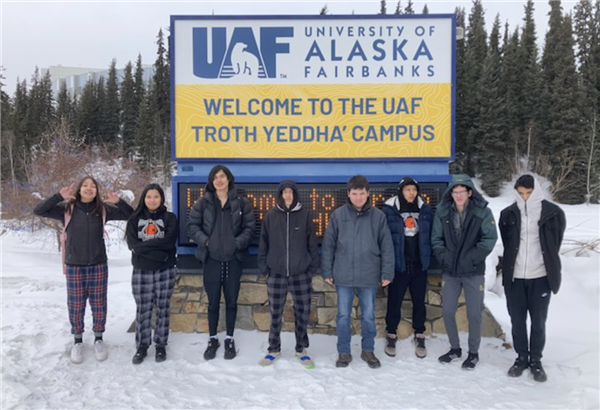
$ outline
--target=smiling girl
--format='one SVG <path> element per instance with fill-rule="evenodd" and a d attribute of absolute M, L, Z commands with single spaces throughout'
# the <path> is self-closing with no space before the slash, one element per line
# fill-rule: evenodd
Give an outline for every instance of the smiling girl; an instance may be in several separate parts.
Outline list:
<path fill-rule="evenodd" d="M 156 306 L 156 326 L 154 334 L 155 352 L 155 361 L 160 362 L 166 360 L 166 347 L 169 335 L 170 307 L 170 300 L 174 287 L 176 272 L 176 250 L 175 246 L 178 233 L 178 222 L 176 216 L 166 209 L 164 190 L 157 184 L 148 184 L 141 194 L 138 206 L 128 221 L 126 235 L 128 245 L 132 252 L 133 273 L 132 278 L 132 290 L 137 307 L 136 314 L 136 346 L 137 350 L 132 360 L 133 364 L 140 364 L 145 358 L 152 339 L 151 319 L 153 306 Z"/>
<path fill-rule="evenodd" d="M 65 231 L 67 236 L 63 248 L 68 297 L 67 301 L 71 331 L 76 341 L 71 350 L 70 358 L 73 363 L 81 363 L 83 359 L 83 346 L 82 341 L 86 303 L 89 298 L 93 319 L 93 331 L 95 335 L 94 349 L 96 359 L 101 362 L 107 358 L 107 351 L 103 341 L 107 310 L 107 288 L 108 274 L 106 250 L 104 240 L 104 222 L 111 220 L 126 220 L 133 210 L 126 202 L 119 198 L 117 194 L 107 190 L 107 195 L 103 202 L 99 184 L 90 176 L 85 176 L 74 190 L 74 184 L 63 188 L 56 194 L 42 202 L 33 210 L 36 215 L 60 220 L 66 226 Z"/>

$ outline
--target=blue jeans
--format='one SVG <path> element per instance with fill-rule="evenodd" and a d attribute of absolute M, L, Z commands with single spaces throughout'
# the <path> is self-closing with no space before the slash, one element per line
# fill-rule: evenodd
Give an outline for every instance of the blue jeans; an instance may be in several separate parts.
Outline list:
<path fill-rule="evenodd" d="M 337 349 L 339 354 L 351 354 L 351 349 L 350 345 L 351 339 L 351 314 L 355 291 L 358 296 L 361 315 L 362 341 L 361 344 L 362 351 L 370 352 L 374 352 L 374 339 L 376 335 L 376 330 L 374 310 L 377 287 L 356 287 L 336 286 L 338 302 L 338 312 L 336 322 L 338 339 L 337 344 Z"/>

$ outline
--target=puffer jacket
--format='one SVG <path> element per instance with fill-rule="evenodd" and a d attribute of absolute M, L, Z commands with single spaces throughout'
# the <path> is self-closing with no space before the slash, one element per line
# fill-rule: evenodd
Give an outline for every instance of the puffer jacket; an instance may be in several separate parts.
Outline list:
<path fill-rule="evenodd" d="M 544 199 L 538 184 L 536 180 L 534 191 L 526 203 L 538 201 L 542 204 L 539 218 L 530 229 L 535 229 L 539 235 L 539 242 L 536 246 L 538 247 L 535 255 L 531 254 L 533 250 L 528 247 L 522 232 L 524 228 L 522 221 L 522 216 L 518 201 L 525 202 L 517 193 L 517 201 L 502 211 L 500 217 L 499 226 L 504 248 L 502 263 L 503 286 L 509 290 L 513 283 L 517 258 L 521 258 L 521 266 L 529 266 L 531 262 L 541 258 L 550 289 L 556 294 L 560 290 L 561 280 L 561 262 L 559 253 L 566 227 L 566 220 L 564 212 L 560 207 Z"/>
<path fill-rule="evenodd" d="M 207 242 L 215 229 L 216 211 L 215 205 L 218 200 L 215 193 L 205 189 L 205 193 L 203 197 L 198 199 L 192 208 L 188 217 L 187 226 L 188 235 L 197 245 L 196 258 L 204 263 L 208 255 Z M 255 219 L 252 207 L 248 199 L 237 195 L 237 190 L 232 183 L 228 193 L 229 199 L 235 245 L 236 249 L 235 254 L 236 258 L 241 261 L 247 253 L 247 249 L 251 242 L 255 225 Z"/>
<path fill-rule="evenodd" d="M 95 211 L 95 207 L 88 211 L 85 204 L 76 200 L 73 204 L 73 212 L 66 231 L 67 235 L 65 247 L 65 258 L 64 263 L 68 265 L 89 266 L 107 262 L 107 257 L 104 237 L 104 230 L 102 214 Z M 59 220 L 64 224 L 67 204 L 60 204 L 64 199 L 59 192 L 36 206 L 34 210 L 35 215 Z M 115 206 L 111 204 L 104 204 L 106 211 L 106 221 L 115 220 L 126 220 L 133 211 L 132 207 L 121 199 Z"/>
<path fill-rule="evenodd" d="M 436 209 L 432 234 L 432 250 L 442 269 L 443 273 L 456 277 L 478 275 L 485 275 L 485 259 L 492 252 L 498 237 L 496 226 L 491 210 L 487 206 L 487 202 L 476 189 L 470 177 L 463 175 L 455 175 L 451 181 Z M 456 185 L 463 185 L 469 187 L 472 191 L 472 195 L 468 201 L 462 234 L 459 238 L 454 229 L 454 218 L 455 210 L 451 192 Z"/>
<path fill-rule="evenodd" d="M 308 273 L 315 274 L 319 266 L 319 257 L 317 240 L 313 231 L 313 225 L 308 212 L 298 201 L 297 187 L 292 180 L 284 180 L 277 189 L 276 206 L 267 213 L 263 220 L 258 251 L 258 266 L 262 274 L 267 275 L 271 273 L 283 274 L 287 276 Z M 282 195 L 283 190 L 287 187 L 291 188 L 295 196 L 289 210 L 285 205 Z"/>
<path fill-rule="evenodd" d="M 378 287 L 383 279 L 392 281 L 394 277 L 394 251 L 393 244 L 386 218 L 382 211 L 371 206 L 370 197 L 361 211 L 357 211 L 350 201 L 335 210 L 331 215 L 322 245 L 321 272 L 324 279 L 333 278 L 335 285 L 351 287 Z"/>
<path fill-rule="evenodd" d="M 395 257 L 395 269 L 399 272 L 406 272 L 405 241 L 404 222 L 400 212 L 400 206 L 398 196 L 393 196 L 386 201 L 382 209 L 387 219 L 393 241 Z M 419 209 L 419 221 L 418 219 L 419 229 L 418 239 L 419 247 L 419 258 L 423 271 L 429 270 L 431 255 L 431 233 L 433 221 L 433 211 L 430 205 L 424 202 L 422 198 L 418 196 L 417 201 Z"/>
<path fill-rule="evenodd" d="M 127 243 L 130 250 L 132 250 L 132 264 L 135 269 L 158 271 L 156 270 L 166 270 L 176 265 L 176 242 L 179 230 L 177 217 L 172 213 L 167 211 L 166 207 L 162 206 L 154 212 L 150 212 L 146 209 L 136 217 L 128 221 L 126 232 Z"/>

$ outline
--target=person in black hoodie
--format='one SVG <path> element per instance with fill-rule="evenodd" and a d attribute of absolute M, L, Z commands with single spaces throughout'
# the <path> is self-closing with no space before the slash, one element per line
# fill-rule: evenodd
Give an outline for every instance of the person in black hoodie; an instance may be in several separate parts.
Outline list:
<path fill-rule="evenodd" d="M 166 347 L 169 335 L 170 301 L 174 288 L 176 272 L 176 250 L 175 246 L 178 234 L 178 224 L 177 217 L 166 209 L 164 190 L 157 184 L 149 184 L 143 190 L 137 207 L 131 216 L 127 224 L 126 233 L 127 244 L 132 253 L 133 272 L 132 277 L 132 290 L 136 305 L 136 346 L 137 350 L 132 360 L 133 364 L 140 364 L 146 357 L 152 334 L 151 321 L 153 305 L 156 305 L 156 326 L 154 334 L 155 350 L 155 361 L 160 362 L 166 360 Z"/>
<path fill-rule="evenodd" d="M 419 185 L 412 177 L 405 177 L 399 182 L 398 195 L 389 198 L 382 209 L 387 218 L 394 245 L 395 263 L 395 272 L 394 279 L 388 287 L 388 300 L 386 318 L 386 326 L 387 332 L 385 352 L 388 356 L 394 357 L 396 353 L 397 329 L 401 319 L 401 309 L 406 289 L 410 290 L 412 306 L 412 324 L 414 331 L 415 355 L 423 359 L 426 355 L 425 338 L 424 334 L 426 314 L 425 297 L 427 286 L 427 271 L 430 265 L 431 253 L 431 233 L 433 221 L 433 209 L 419 195 Z"/>
<path fill-rule="evenodd" d="M 63 188 L 56 194 L 37 205 L 34 210 L 35 215 L 60 220 L 65 226 L 66 240 L 62 245 L 68 297 L 67 301 L 71 331 L 74 336 L 75 342 L 70 353 L 70 361 L 77 364 L 83 362 L 83 338 L 86 303 L 88 299 L 92 310 L 93 324 L 92 329 L 95 335 L 94 349 L 96 360 L 101 361 L 106 360 L 108 353 L 103 341 L 103 334 L 106 325 L 108 271 L 106 250 L 103 236 L 105 222 L 111 220 L 126 220 L 133 210 L 126 202 L 119 198 L 117 194 L 107 190 L 107 197 L 103 202 L 99 185 L 93 177 L 85 176 L 74 189 L 75 183 Z"/>
<path fill-rule="evenodd" d="M 283 310 L 285 305 L 288 289 L 291 293 L 294 304 L 296 347 L 295 348 L 297 359 L 307 368 L 314 368 L 314 363 L 306 351 L 309 344 L 307 329 L 310 313 L 312 286 L 312 275 L 316 274 L 319 262 L 318 247 L 309 213 L 298 201 L 298 194 L 295 182 L 291 180 L 283 180 L 277 189 L 276 206 L 267 213 L 263 220 L 258 253 L 258 263 L 261 273 L 267 276 L 267 287 L 271 319 L 268 354 L 258 363 L 263 366 L 270 365 L 280 356 L 281 344 L 280 336 Z"/>
<path fill-rule="evenodd" d="M 238 196 L 234 181 L 234 176 L 226 166 L 216 165 L 210 170 L 204 195 L 192 206 L 187 223 L 188 235 L 198 246 L 195 257 L 203 263 L 204 276 L 203 280 L 208 299 L 209 342 L 204 355 L 205 361 L 216 358 L 216 352 L 220 345 L 217 335 L 221 289 L 225 297 L 226 307 L 226 334 L 224 359 L 235 359 L 236 351 L 233 336 L 237 312 L 237 306 L 242 270 L 242 260 L 252 239 L 255 222 L 254 212 L 248 199 Z"/>

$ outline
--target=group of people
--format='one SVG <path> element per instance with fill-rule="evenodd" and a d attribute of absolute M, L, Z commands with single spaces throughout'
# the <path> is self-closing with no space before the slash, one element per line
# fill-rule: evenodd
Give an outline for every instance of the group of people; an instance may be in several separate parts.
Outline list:
<path fill-rule="evenodd" d="M 358 300 L 361 325 L 361 358 L 371 369 L 382 366 L 375 354 L 375 299 L 380 287 L 388 287 L 385 354 L 395 357 L 402 302 L 408 288 L 412 303 L 412 322 L 416 357 L 426 358 L 425 336 L 427 273 L 434 255 L 442 271 L 442 314 L 451 349 L 437 360 L 446 364 L 463 357 L 455 318 L 460 294 L 464 292 L 469 330 L 467 355 L 461 366 L 471 371 L 478 364 L 485 282 L 485 261 L 497 242 L 497 228 L 491 210 L 468 176 L 454 175 L 435 211 L 421 198 L 419 183 L 408 175 L 399 182 L 398 194 L 386 200 L 381 210 L 371 204 L 368 179 L 357 174 L 347 181 L 348 202 L 331 213 L 320 254 L 309 213 L 300 203 L 295 181 L 283 180 L 277 189 L 276 204 L 263 219 L 257 258 L 259 271 L 267 277 L 267 291 L 271 317 L 267 354 L 258 363 L 264 367 L 273 364 L 281 355 L 282 318 L 288 291 L 293 299 L 295 322 L 295 356 L 307 369 L 316 366 L 307 351 L 313 274 L 320 272 L 326 282 L 336 288 L 338 311 L 336 321 L 338 355 L 335 367 L 347 367 L 351 361 L 351 319 L 355 296 Z M 126 239 L 132 254 L 132 289 L 136 304 L 136 352 L 132 360 L 135 365 L 143 361 L 152 342 L 151 315 L 156 305 L 155 361 L 165 361 L 169 329 L 169 306 L 176 275 L 175 245 L 179 230 L 176 216 L 165 208 L 164 192 L 158 184 L 147 185 L 135 211 L 110 190 L 103 201 L 95 179 L 86 176 L 74 190 L 73 184 L 36 206 L 35 214 L 63 221 L 66 240 L 63 245 L 67 282 L 69 317 L 75 341 L 70 359 L 77 364 L 83 360 L 83 318 L 88 297 L 92 308 L 95 358 L 104 361 L 108 355 L 102 339 L 106 320 L 107 263 L 103 235 L 106 220 L 127 220 Z M 543 191 L 533 176 L 525 174 L 515 182 L 516 201 L 500 213 L 499 228 L 504 245 L 502 273 L 517 358 L 507 375 L 518 378 L 528 367 L 537 382 L 548 379 L 541 363 L 550 295 L 559 291 L 561 279 L 560 249 L 566 225 L 564 212 L 556 205 L 544 199 Z M 236 358 L 234 335 L 243 259 L 252 239 L 256 219 L 248 199 L 237 194 L 234 176 L 226 166 L 217 165 L 210 170 L 204 195 L 192 207 L 187 224 L 188 235 L 197 245 L 196 257 L 202 262 L 204 287 L 208 300 L 208 343 L 204 355 L 205 360 L 215 359 L 220 344 L 217 333 L 221 292 L 225 299 L 225 322 L 224 359 Z M 527 328 L 527 316 L 531 317 L 531 332 Z"/>

